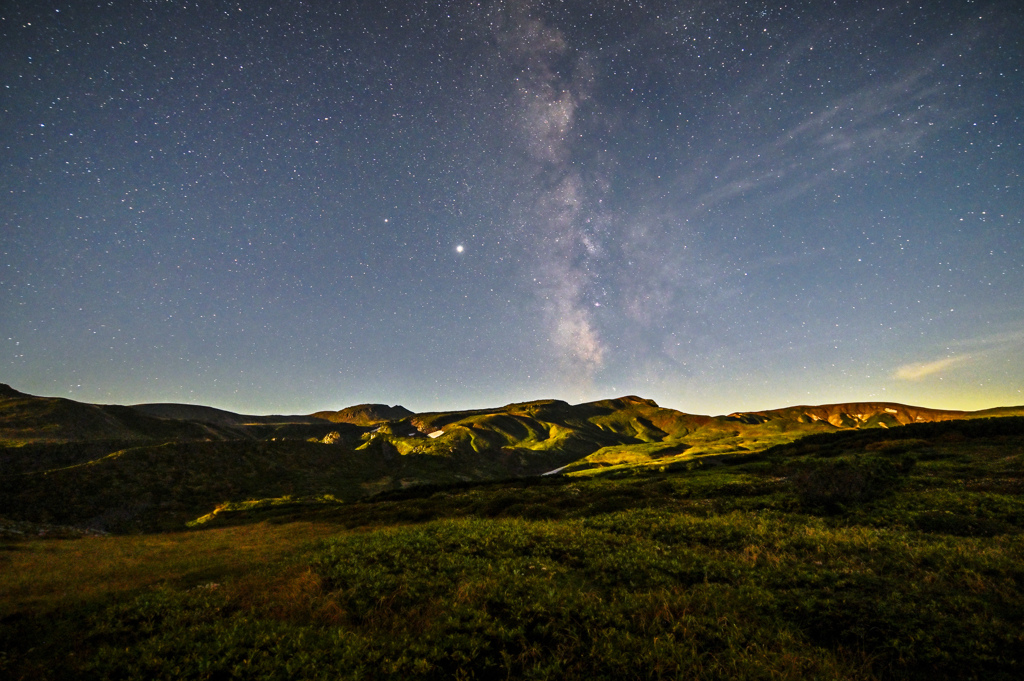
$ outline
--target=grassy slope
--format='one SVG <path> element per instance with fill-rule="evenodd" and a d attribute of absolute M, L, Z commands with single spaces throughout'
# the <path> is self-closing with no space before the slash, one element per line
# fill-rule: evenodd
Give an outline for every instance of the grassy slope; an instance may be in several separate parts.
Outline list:
<path fill-rule="evenodd" d="M 223 513 L 206 524 L 207 530 L 166 535 L 7 542 L 0 556 L 0 674 L 15 678 L 613 678 L 985 678 L 1019 678 L 1024 664 L 1024 497 L 1024 419 L 934 424 L 820 436 L 751 456 L 690 461 L 692 470 L 618 469 L 587 478 L 543 478 L 397 491 L 359 503 L 280 504 Z"/>

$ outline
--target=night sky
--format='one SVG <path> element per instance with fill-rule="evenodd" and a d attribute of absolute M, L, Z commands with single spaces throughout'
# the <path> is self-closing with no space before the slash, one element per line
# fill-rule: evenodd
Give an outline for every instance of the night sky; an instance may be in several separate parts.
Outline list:
<path fill-rule="evenodd" d="M 626 2 L 169 1 L 56 2 L 16 0 L 0 8 L 0 380 L 24 392 L 102 403 L 190 402 L 250 413 L 303 413 L 365 402 L 398 403 L 417 411 L 493 406 L 544 397 L 579 402 L 634 393 L 687 412 L 716 413 L 828 402 L 882 400 L 934 407 L 972 409 L 1024 403 L 1024 8 L 1020 2 Z"/>

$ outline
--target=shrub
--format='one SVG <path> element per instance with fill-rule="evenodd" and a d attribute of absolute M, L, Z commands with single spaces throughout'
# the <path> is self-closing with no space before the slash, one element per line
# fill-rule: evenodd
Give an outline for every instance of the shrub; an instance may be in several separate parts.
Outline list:
<path fill-rule="evenodd" d="M 480 510 L 480 514 L 487 517 L 496 517 L 503 514 L 504 511 L 510 507 L 521 505 L 521 497 L 513 493 L 509 493 L 498 495 L 485 502 Z"/>
<path fill-rule="evenodd" d="M 832 508 L 873 499 L 882 496 L 898 486 L 914 464 L 914 460 L 907 458 L 896 460 L 881 458 L 869 458 L 858 460 L 843 459 L 821 463 L 799 471 L 791 477 L 791 481 L 802 502 L 807 505 Z"/>
<path fill-rule="evenodd" d="M 948 511 L 930 511 L 917 514 L 914 518 L 914 524 L 919 530 L 931 533 L 967 537 L 990 537 L 1006 533 L 1013 530 L 1012 526 L 1000 521 Z"/>

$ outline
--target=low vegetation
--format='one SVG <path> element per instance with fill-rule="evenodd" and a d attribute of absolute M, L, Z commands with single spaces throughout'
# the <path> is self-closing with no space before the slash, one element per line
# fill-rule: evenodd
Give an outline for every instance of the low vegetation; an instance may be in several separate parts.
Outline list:
<path fill-rule="evenodd" d="M 88 536 L 24 522 L 6 524 L 0 558 L 0 677 L 18 679 L 116 678 L 449 679 L 771 678 L 776 679 L 1017 679 L 1024 669 L 1024 418 L 1001 418 L 822 434 L 752 454 L 697 458 L 670 464 L 587 469 L 583 474 L 391 489 L 363 500 L 345 501 L 319 494 L 223 504 L 185 531 L 151 535 Z"/>

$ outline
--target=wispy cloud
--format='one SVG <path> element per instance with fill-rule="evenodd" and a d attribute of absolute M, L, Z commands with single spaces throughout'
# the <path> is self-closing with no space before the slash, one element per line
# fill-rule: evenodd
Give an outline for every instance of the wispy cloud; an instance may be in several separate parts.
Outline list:
<path fill-rule="evenodd" d="M 970 364 L 976 364 L 1012 354 L 1018 355 L 1024 347 L 1024 330 L 1019 323 L 1015 327 L 985 335 L 955 341 L 948 345 L 948 351 L 958 353 L 931 361 L 904 364 L 896 369 L 893 375 L 896 379 L 912 381 L 918 380 L 941 373 L 947 370 L 957 369 Z"/>
<path fill-rule="evenodd" d="M 924 137 L 946 130 L 958 112 L 947 111 L 936 105 L 942 90 L 935 82 L 935 66 L 927 65 L 895 75 L 887 81 L 880 79 L 822 105 L 805 115 L 804 119 L 747 150 L 732 150 L 728 154 L 719 149 L 711 149 L 694 170 L 679 177 L 680 196 L 687 196 L 690 215 L 697 215 L 736 198 L 762 192 L 761 200 L 770 203 L 796 199 L 836 176 L 863 168 L 878 160 L 914 154 Z"/>
<path fill-rule="evenodd" d="M 904 364 L 896 369 L 894 377 L 901 380 L 916 381 L 942 372 L 950 368 L 961 366 L 971 361 L 972 357 L 968 355 L 958 355 L 928 362 Z"/>
<path fill-rule="evenodd" d="M 985 351 L 994 350 L 1016 348 L 1024 345 L 1024 329 L 1020 328 L 1012 329 L 964 340 L 957 343 L 956 346 L 967 348 L 981 349 Z"/>
<path fill-rule="evenodd" d="M 971 26 L 921 54 L 849 84 L 847 88 L 815 102 L 801 101 L 790 109 L 785 127 L 777 127 L 750 114 L 780 109 L 777 94 L 782 83 L 799 82 L 817 43 L 831 43 L 837 36 L 822 28 L 795 42 L 791 48 L 767 65 L 767 75 L 760 75 L 722 105 L 721 118 L 728 121 L 743 120 L 750 132 L 738 138 L 741 144 L 730 146 L 721 141 L 731 136 L 717 132 L 705 136 L 712 143 L 678 179 L 676 196 L 684 197 L 679 208 L 688 218 L 703 214 L 737 199 L 754 199 L 768 205 L 796 200 L 841 175 L 861 172 L 877 163 L 889 163 L 920 154 L 921 145 L 977 111 L 975 101 L 950 98 L 948 76 L 943 66 L 947 59 L 974 47 L 985 35 L 979 25 Z"/>

